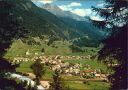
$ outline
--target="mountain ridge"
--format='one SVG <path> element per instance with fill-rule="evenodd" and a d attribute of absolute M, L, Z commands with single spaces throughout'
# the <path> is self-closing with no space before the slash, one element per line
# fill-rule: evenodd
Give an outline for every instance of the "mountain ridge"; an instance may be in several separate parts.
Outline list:
<path fill-rule="evenodd" d="M 93 45 L 98 42 L 102 42 L 100 41 L 105 37 L 105 33 L 102 31 L 98 29 L 100 28 L 95 27 L 89 19 L 89 17 L 81 17 L 81 18 L 85 18 L 81 20 L 80 18 L 78 21 L 78 18 L 81 16 L 78 16 L 74 14 L 69 11 L 64 11 L 60 9 L 60 8 L 55 5 L 47 4 L 45 4 L 41 7 L 44 9 L 45 9 L 50 12 L 54 14 L 55 15 L 64 22 L 64 23 L 78 32 L 81 33 L 81 37 L 80 37 L 82 40 L 83 42 L 83 37 L 85 40 L 86 41 L 91 43 L 92 41 L 95 42 Z M 91 39 L 88 39 L 84 38 L 84 36 L 87 36 Z M 74 15 L 77 16 L 75 20 L 72 16 Z M 82 41 L 78 39 L 77 42 L 77 43 L 81 43 L 82 42 L 78 42 L 78 41 Z M 75 43 L 76 45 L 76 40 Z M 86 45 L 85 43 L 84 45 Z"/>
<path fill-rule="evenodd" d="M 41 37 L 43 35 L 48 35 L 50 37 L 54 37 L 60 40 L 69 40 L 73 42 L 73 40 L 78 38 L 84 38 L 82 37 L 86 36 L 93 39 L 94 40 L 92 41 L 97 43 L 97 41 L 101 40 L 101 39 L 103 35 L 94 29 L 97 29 L 89 22 L 88 24 L 88 21 L 78 21 L 72 18 L 66 17 L 59 17 L 46 10 L 36 6 L 31 0 L 13 0 L 12 3 L 16 5 L 15 6 L 12 11 L 14 12 L 12 12 L 18 20 L 22 22 L 26 29 L 28 29 L 31 33 L 30 32 L 31 37 Z M 60 10 L 59 7 L 58 10 Z M 85 42 L 86 44 L 86 41 Z"/>
<path fill-rule="evenodd" d="M 31 31 L 31 35 L 33 36 L 37 36 L 42 34 L 53 35 L 59 38 L 66 39 L 70 39 L 75 37 L 79 37 L 80 35 L 79 33 L 75 31 L 71 28 L 66 25 L 65 24 L 64 22 L 57 17 L 44 9 L 42 9 L 38 7 L 30 0 L 15 0 L 11 1 L 15 4 L 15 6 L 13 10 L 13 14 L 18 18 L 22 19 L 23 25 L 24 23 L 25 28 L 29 29 Z"/>
<path fill-rule="evenodd" d="M 49 3 L 42 5 L 41 8 L 45 9 L 55 15 L 61 17 L 66 17 L 71 18 L 78 21 L 85 21 L 85 18 L 72 13 L 73 12 L 68 11 L 64 11 L 57 6 L 56 5 L 48 4 Z"/>

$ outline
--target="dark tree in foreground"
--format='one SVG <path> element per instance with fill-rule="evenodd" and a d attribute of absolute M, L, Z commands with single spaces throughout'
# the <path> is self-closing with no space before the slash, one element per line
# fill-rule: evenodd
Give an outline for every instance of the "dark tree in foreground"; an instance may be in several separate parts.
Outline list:
<path fill-rule="evenodd" d="M 22 86 L 18 85 L 16 81 L 14 80 L 9 79 L 10 75 L 7 73 L 10 72 L 11 73 L 17 71 L 15 70 L 18 65 L 14 65 L 10 62 L 3 58 L 1 58 L 0 63 L 0 89 L 2 90 L 6 90 L 7 88 L 14 89 L 18 88 L 16 89 L 21 88 L 24 90 L 24 88 Z"/>
<path fill-rule="evenodd" d="M 51 89 L 54 90 L 62 90 L 62 85 L 61 78 L 60 74 L 58 70 L 55 70 L 55 73 L 53 75 L 53 82 L 51 84 Z"/>
<path fill-rule="evenodd" d="M 100 28 L 102 28 L 109 27 L 110 33 L 108 37 L 103 41 L 104 45 L 104 46 L 99 52 L 99 59 L 102 60 L 106 60 L 107 57 L 115 59 L 119 61 L 119 66 L 118 66 L 114 68 L 115 72 L 113 75 L 110 75 L 109 79 L 112 84 L 111 90 L 115 89 L 113 90 L 127 89 L 127 75 L 128 77 L 127 68 L 127 51 L 128 53 L 127 44 L 127 39 L 128 31 L 127 33 L 128 27 L 128 1 L 126 0 L 105 0 L 106 4 L 104 8 L 97 8 L 93 7 L 93 10 L 97 12 L 100 16 L 104 18 L 104 20 L 102 21 L 92 21 L 94 24 Z M 109 59 L 109 61 L 111 60 L 113 59 Z"/>
<path fill-rule="evenodd" d="M 0 0 L 0 90 L 25 90 L 25 88 L 21 86 L 19 82 L 19 84 L 14 80 L 10 79 L 10 78 L 9 74 L 6 73 L 10 72 L 12 72 L 10 73 L 17 71 L 15 70 L 18 65 L 14 65 L 10 62 L 8 62 L 10 61 L 3 58 L 3 57 L 7 50 L 10 46 L 12 43 L 13 39 L 17 39 L 21 37 L 24 37 L 27 31 L 23 26 L 22 28 L 22 24 L 20 24 L 16 17 L 13 13 L 13 9 L 15 6 L 13 2 L 10 2 L 13 0 Z"/>
<path fill-rule="evenodd" d="M 40 83 L 40 79 L 43 77 L 41 76 L 45 74 L 45 71 L 44 64 L 42 64 L 40 59 L 37 59 L 34 64 L 33 63 L 31 67 L 33 71 L 33 72 L 36 76 L 36 80 L 35 78 L 36 82 L 36 84 L 39 85 Z"/>
<path fill-rule="evenodd" d="M 19 64 L 13 64 L 7 60 L 3 58 L 0 60 L 0 73 L 15 72 L 16 72 L 15 68 L 16 69 L 17 66 L 18 68 Z"/>
<path fill-rule="evenodd" d="M 15 5 L 12 1 L 11 3 L 11 0 L 1 0 L 0 3 L 0 57 L 2 57 L 5 53 L 7 48 L 9 48 L 12 43 L 13 39 L 17 39 L 21 37 L 25 37 L 27 32 L 27 31 L 22 25 L 15 15 L 14 16 L 13 12 Z"/>

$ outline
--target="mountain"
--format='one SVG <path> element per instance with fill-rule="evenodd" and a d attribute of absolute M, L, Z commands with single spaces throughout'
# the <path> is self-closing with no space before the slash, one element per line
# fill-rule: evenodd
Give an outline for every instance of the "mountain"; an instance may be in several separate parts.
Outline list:
<path fill-rule="evenodd" d="M 85 18 L 83 17 L 81 17 L 68 11 L 64 11 L 59 8 L 58 6 L 50 4 L 47 3 L 47 4 L 42 5 L 41 8 L 45 9 L 50 12 L 59 17 L 71 18 L 78 21 L 85 21 Z"/>
<path fill-rule="evenodd" d="M 14 9 L 13 7 L 12 14 L 21 22 L 22 22 L 26 29 L 30 30 L 31 34 L 31 36 L 38 36 L 45 35 L 54 36 L 61 39 L 70 39 L 74 38 L 79 37 L 81 36 L 79 32 L 74 30 L 70 27 L 68 26 L 61 20 L 57 17 L 51 13 L 44 9 L 42 9 L 38 7 L 30 0 L 6 0 L 10 3 L 14 4 Z"/>
<path fill-rule="evenodd" d="M 86 43 L 86 41 L 90 43 L 91 42 L 93 42 L 93 46 L 92 44 L 93 47 L 95 43 L 99 42 L 105 37 L 105 33 L 102 31 L 98 29 L 100 28 L 95 27 L 89 19 L 89 17 L 81 17 L 77 15 L 72 13 L 69 11 L 65 11 L 61 10 L 58 6 L 49 4 L 45 4 L 41 7 L 44 9 L 54 14 L 55 15 L 64 22 L 64 23 L 78 32 L 81 33 L 81 37 L 79 38 L 77 38 L 73 40 L 75 43 L 76 45 L 76 42 L 81 44 L 85 45 L 87 44 L 83 44 L 84 43 Z M 86 36 L 89 38 L 91 39 L 86 39 L 85 37 Z M 81 43 L 81 42 L 82 40 L 82 43 Z"/>
<path fill-rule="evenodd" d="M 37 7 L 31 0 L 5 0 L 8 1 L 10 4 L 11 2 L 14 6 L 14 8 L 12 10 L 11 14 L 16 17 L 18 21 L 22 23 L 24 27 L 30 31 L 30 36 L 35 37 L 41 37 L 42 35 L 46 35 L 52 38 L 52 40 L 56 40 L 53 38 L 56 38 L 60 40 L 64 39 L 69 40 L 74 43 L 75 40 L 79 41 L 77 42 L 78 44 L 80 40 L 79 39 L 84 37 L 85 36 L 86 36 L 92 39 L 92 41 L 97 43 L 97 41 L 101 40 L 103 37 L 102 33 L 97 30 L 92 24 L 89 20 L 84 21 L 83 17 L 78 16 L 70 12 L 66 12 L 60 9 L 59 7 L 55 6 L 56 7 L 50 6 L 52 7 L 47 6 L 48 9 L 59 13 L 56 13 L 56 15 L 49 11 L 44 8 Z M 63 17 L 62 14 L 58 15 L 60 13 L 58 12 L 63 12 Z M 74 17 L 76 16 L 77 18 Z M 89 38 L 88 40 L 90 40 Z M 75 43 L 76 45 L 76 42 Z"/>

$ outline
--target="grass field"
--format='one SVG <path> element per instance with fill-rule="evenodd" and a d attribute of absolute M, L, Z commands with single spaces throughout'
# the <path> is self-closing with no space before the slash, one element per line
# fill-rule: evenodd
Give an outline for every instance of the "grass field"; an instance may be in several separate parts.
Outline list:
<path fill-rule="evenodd" d="M 19 72 L 24 72 L 22 73 L 31 72 L 32 73 L 33 72 L 31 68 L 30 69 L 31 65 L 35 62 L 30 61 L 28 62 L 23 62 L 19 65 L 21 66 L 16 69 L 18 73 Z"/>
<path fill-rule="evenodd" d="M 64 82 L 64 83 L 66 90 L 109 90 L 110 86 L 109 84 L 105 82 L 101 82 L 99 81 L 95 82 L 89 81 L 85 83 L 81 82 L 74 82 L 68 81 L 70 82 Z"/>
<path fill-rule="evenodd" d="M 73 56 L 77 56 L 82 55 L 80 56 L 89 55 L 95 55 L 99 49 L 98 48 L 88 47 L 81 48 L 85 50 L 85 52 L 78 52 L 72 53 L 72 50 L 68 47 L 72 44 L 71 43 L 59 41 L 54 42 L 53 44 L 49 46 L 45 43 L 44 42 L 43 40 L 41 44 L 42 45 L 28 45 L 24 43 L 20 40 L 15 40 L 17 41 L 14 41 L 8 50 L 4 57 L 9 59 L 13 59 L 15 57 L 25 57 L 34 58 L 32 57 L 36 54 L 34 53 L 38 53 L 38 55 L 42 55 L 43 52 L 45 56 L 46 55 L 64 55 L 62 56 L 68 55 Z M 28 56 L 26 56 L 26 52 L 29 51 L 30 55 Z M 45 52 L 40 51 L 44 48 Z"/>

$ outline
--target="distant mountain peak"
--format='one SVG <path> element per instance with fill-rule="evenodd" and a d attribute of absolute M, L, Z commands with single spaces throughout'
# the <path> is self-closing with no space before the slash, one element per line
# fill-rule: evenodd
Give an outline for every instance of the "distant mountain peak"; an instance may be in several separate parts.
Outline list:
<path fill-rule="evenodd" d="M 41 7 L 44 9 L 59 17 L 68 18 L 69 18 L 79 21 L 85 21 L 85 18 L 72 13 L 73 12 L 67 11 L 65 11 L 61 9 L 56 5 L 50 4 L 45 4 Z"/>
<path fill-rule="evenodd" d="M 61 10 L 58 6 L 47 3 L 48 4 L 44 4 L 42 7 L 47 10 L 54 10 L 61 11 Z"/>

